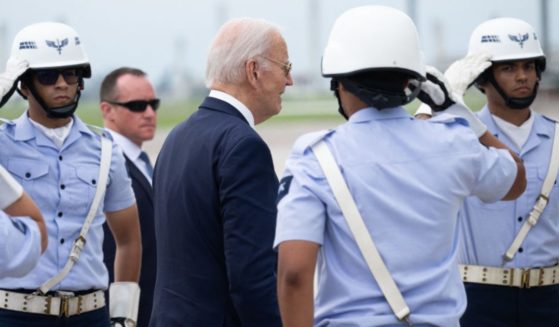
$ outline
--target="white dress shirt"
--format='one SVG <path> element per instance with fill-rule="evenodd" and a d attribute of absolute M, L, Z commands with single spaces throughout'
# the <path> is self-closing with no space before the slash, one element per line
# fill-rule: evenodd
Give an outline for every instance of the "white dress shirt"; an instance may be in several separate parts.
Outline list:
<path fill-rule="evenodd" d="M 210 90 L 209 96 L 226 102 L 231 105 L 240 112 L 247 121 L 252 128 L 255 128 L 254 118 L 251 111 L 244 104 L 234 97 L 224 92 L 215 90 Z"/>
<path fill-rule="evenodd" d="M 113 140 L 118 146 L 122 150 L 123 154 L 131 160 L 134 164 L 144 175 L 147 179 L 151 185 L 152 181 L 152 177 L 150 174 L 146 164 L 141 158 L 140 160 L 140 154 L 142 153 L 142 149 L 126 137 L 113 130 L 106 128 L 112 134 Z"/>

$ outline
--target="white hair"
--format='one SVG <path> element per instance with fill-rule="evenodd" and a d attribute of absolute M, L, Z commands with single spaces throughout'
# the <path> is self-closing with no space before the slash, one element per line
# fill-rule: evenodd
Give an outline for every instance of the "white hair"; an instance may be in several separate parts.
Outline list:
<path fill-rule="evenodd" d="M 216 83 L 238 83 L 244 81 L 245 77 L 245 64 L 247 60 L 252 59 L 265 54 L 273 44 L 274 39 L 273 35 L 281 35 L 279 27 L 271 23 L 261 19 L 247 18 L 234 19 L 229 21 L 220 28 L 210 48 L 207 60 L 206 71 L 206 85 L 209 89 Z"/>

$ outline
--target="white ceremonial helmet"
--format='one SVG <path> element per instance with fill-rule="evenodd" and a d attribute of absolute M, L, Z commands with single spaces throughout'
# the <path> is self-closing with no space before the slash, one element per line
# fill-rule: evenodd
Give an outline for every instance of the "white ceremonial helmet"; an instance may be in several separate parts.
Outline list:
<path fill-rule="evenodd" d="M 51 22 L 44 22 L 30 25 L 24 28 L 16 35 L 12 45 L 11 56 L 29 61 L 29 69 L 60 68 L 67 68 L 74 67 L 83 68 L 83 77 L 87 78 L 91 77 L 91 70 L 89 61 L 85 52 L 79 36 L 75 30 L 69 26 L 61 23 Z"/>
<path fill-rule="evenodd" d="M 353 8 L 347 11 L 337 18 L 332 28 L 322 59 L 322 76 L 331 78 L 331 88 L 338 99 L 340 113 L 346 118 L 339 95 L 338 86 L 340 82 L 348 91 L 356 96 L 367 105 L 379 109 L 390 108 L 404 105 L 412 101 L 418 94 L 420 87 L 420 83 L 426 79 L 425 67 L 422 52 L 419 45 L 419 37 L 415 24 L 405 13 L 390 7 L 375 5 L 370 5 Z M 415 86 L 412 90 L 411 85 Z"/>
<path fill-rule="evenodd" d="M 478 53 L 489 53 L 491 56 L 490 60 L 494 63 L 507 62 L 519 60 L 529 60 L 533 59 L 535 63 L 537 75 L 539 79 L 546 66 L 546 58 L 540 44 L 537 34 L 532 26 L 521 19 L 504 17 L 489 20 L 482 23 L 472 32 L 470 39 L 468 51 L 468 55 L 472 55 Z M 539 83 L 537 83 L 533 93 L 529 96 L 521 98 L 515 98 L 508 96 L 494 78 L 491 67 L 479 74 L 476 80 L 476 86 L 482 90 L 481 85 L 487 82 L 491 83 L 505 101 L 508 107 L 514 109 L 523 109 L 529 107 L 533 102 L 537 94 Z"/>
<path fill-rule="evenodd" d="M 71 116 L 76 110 L 83 86 L 83 78 L 91 78 L 91 67 L 79 36 L 75 30 L 69 26 L 61 23 L 51 22 L 45 22 L 29 25 L 18 32 L 14 39 L 7 68 L 10 62 L 24 62 L 28 64 L 27 69 L 18 72 L 17 76 L 12 76 L 13 85 L 9 91 L 4 94 L 0 103 L 1 107 L 11 96 L 16 89 L 25 99 L 26 97 L 17 87 L 19 82 L 23 83 L 51 118 L 66 118 Z M 34 74 L 39 74 L 39 70 L 64 69 L 75 68 L 78 79 L 78 90 L 72 104 L 56 107 L 49 107 L 40 95 L 31 81 Z M 58 79 L 58 74 L 53 76 Z"/>
<path fill-rule="evenodd" d="M 468 55 L 483 52 L 491 54 L 491 62 L 498 62 L 531 59 L 535 59 L 541 74 L 545 69 L 546 63 L 545 56 L 540 44 L 537 34 L 532 26 L 526 22 L 522 20 L 514 18 L 495 18 L 487 21 L 479 25 L 471 34 L 468 51 Z"/>
<path fill-rule="evenodd" d="M 405 13 L 390 7 L 375 5 L 368 5 L 351 9 L 342 14 L 334 23 L 322 59 L 322 75 L 328 77 L 348 74 L 375 69 L 392 69 L 404 71 L 421 79 L 425 79 L 425 67 L 422 52 L 419 45 L 419 39 L 416 27 L 412 20 Z"/>

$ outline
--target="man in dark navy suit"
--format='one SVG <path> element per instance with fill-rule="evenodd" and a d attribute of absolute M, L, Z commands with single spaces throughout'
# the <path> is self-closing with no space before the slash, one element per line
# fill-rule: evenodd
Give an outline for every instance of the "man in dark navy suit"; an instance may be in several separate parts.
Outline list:
<path fill-rule="evenodd" d="M 254 129 L 255 125 L 279 113 L 281 109 L 281 96 L 287 86 L 292 84 L 287 46 L 277 27 L 262 20 L 244 18 L 230 21 L 221 28 L 211 46 L 206 71 L 206 85 L 212 90 L 199 109 L 170 133 L 158 157 L 154 177 L 154 189 L 158 264 L 154 303 L 150 326 L 162 327 L 179 326 L 281 326 L 277 303 L 275 270 L 276 256 L 272 248 L 276 221 L 276 201 L 278 185 L 269 148 Z"/>
<path fill-rule="evenodd" d="M 156 111 L 159 105 L 159 100 L 155 96 L 154 88 L 143 71 L 133 68 L 123 67 L 113 71 L 106 76 L 101 85 L 100 96 L 101 101 L 100 105 L 103 116 L 104 124 L 111 134 L 115 143 L 122 149 L 126 162 L 126 167 L 131 180 L 139 212 L 143 251 L 141 271 L 139 284 L 141 291 L 138 318 L 138 327 L 148 326 L 151 313 L 156 274 L 156 250 L 154 224 L 153 192 L 151 187 L 153 169 L 147 155 L 141 148 L 143 142 L 153 139 L 156 128 Z M 105 237 L 103 246 L 105 263 L 109 271 L 110 282 L 113 282 L 113 265 L 115 257 L 115 241 L 105 223 Z"/>

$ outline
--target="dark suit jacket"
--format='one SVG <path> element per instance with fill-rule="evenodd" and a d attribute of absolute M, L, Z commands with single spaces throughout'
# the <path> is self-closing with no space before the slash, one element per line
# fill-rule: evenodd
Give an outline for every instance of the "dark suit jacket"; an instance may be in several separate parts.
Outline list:
<path fill-rule="evenodd" d="M 244 326 L 267 327 L 281 325 L 277 303 L 275 270 L 276 255 L 272 248 L 275 229 L 278 182 L 274 170 L 271 154 L 266 144 L 235 108 L 220 100 L 208 97 L 191 117 L 177 126 L 167 138 L 158 157 L 154 177 L 155 214 L 158 262 L 154 304 L 150 326 L 164 327 L 177 326 Z"/>
<path fill-rule="evenodd" d="M 132 185 L 135 195 L 139 213 L 142 243 L 142 263 L 139 284 L 141 291 L 138 318 L 138 327 L 147 327 L 149 323 L 152 306 L 156 275 L 156 246 L 154 224 L 154 217 L 153 194 L 152 188 L 148 181 L 143 174 L 128 157 L 125 156 L 127 171 L 132 181 Z M 106 223 L 104 225 L 105 235 L 103 247 L 105 264 L 109 272 L 109 282 L 114 282 L 114 264 L 116 245 L 113 237 Z"/>

